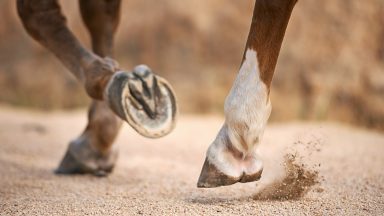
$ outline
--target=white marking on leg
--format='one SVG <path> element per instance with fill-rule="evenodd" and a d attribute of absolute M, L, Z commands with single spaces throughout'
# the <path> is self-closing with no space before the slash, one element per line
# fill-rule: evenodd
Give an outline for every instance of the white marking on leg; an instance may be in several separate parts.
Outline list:
<path fill-rule="evenodd" d="M 257 172 L 262 168 L 262 163 L 257 157 L 256 148 L 262 136 L 271 111 L 271 105 L 267 87 L 260 78 L 260 74 L 256 51 L 249 49 L 246 52 L 245 58 L 230 92 L 225 101 L 224 110 L 226 119 L 225 124 L 208 150 L 207 154 L 208 160 L 216 166 L 219 170 L 228 175 L 236 177 L 240 176 L 243 172 L 250 174 Z M 228 137 L 233 147 L 243 154 L 243 159 L 248 156 L 252 158 L 247 163 L 243 163 L 231 155 L 227 153 L 226 141 L 226 137 Z M 250 161 L 255 162 L 249 165 Z"/>

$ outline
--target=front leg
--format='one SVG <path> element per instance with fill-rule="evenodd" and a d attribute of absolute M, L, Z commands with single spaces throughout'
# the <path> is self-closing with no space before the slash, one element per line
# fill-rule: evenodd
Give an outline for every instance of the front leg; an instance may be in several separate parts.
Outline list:
<path fill-rule="evenodd" d="M 262 162 L 257 151 L 263 132 L 271 111 L 271 105 L 269 97 L 270 85 L 281 45 L 290 16 L 296 0 L 257 0 L 255 5 L 252 23 L 241 67 L 231 90 L 226 99 L 224 108 L 225 116 L 225 122 L 213 143 L 209 147 L 205 161 L 197 185 L 199 187 L 215 187 L 233 184 L 239 182 L 249 182 L 259 180 L 261 176 L 263 168 Z"/>
<path fill-rule="evenodd" d="M 224 108 L 226 120 L 215 140 L 208 149 L 207 156 L 198 184 L 199 187 L 213 187 L 233 184 L 237 182 L 246 182 L 258 180 L 261 176 L 262 170 L 262 163 L 257 153 L 257 148 L 271 111 L 271 104 L 269 98 L 267 87 L 260 78 L 256 54 L 256 52 L 250 49 L 246 52 L 246 56 L 236 80 L 225 102 Z"/>

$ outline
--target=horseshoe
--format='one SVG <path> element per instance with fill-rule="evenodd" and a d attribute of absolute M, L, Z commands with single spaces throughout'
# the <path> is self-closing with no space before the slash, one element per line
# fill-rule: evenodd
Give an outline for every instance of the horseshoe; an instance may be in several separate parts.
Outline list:
<path fill-rule="evenodd" d="M 174 92 L 170 84 L 163 78 L 157 75 L 155 75 L 149 67 L 145 65 L 139 65 L 134 68 L 132 72 L 120 71 L 116 72 L 112 77 L 107 86 L 105 93 L 106 98 L 112 110 L 120 117 L 127 122 L 134 129 L 140 134 L 149 138 L 157 138 L 162 137 L 170 133 L 175 127 L 178 110 Z"/>

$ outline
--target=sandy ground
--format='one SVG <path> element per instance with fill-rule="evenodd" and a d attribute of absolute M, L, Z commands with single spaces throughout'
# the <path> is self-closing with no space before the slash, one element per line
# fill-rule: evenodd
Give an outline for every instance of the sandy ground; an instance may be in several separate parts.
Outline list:
<path fill-rule="evenodd" d="M 112 175 L 104 178 L 89 176 L 58 176 L 52 173 L 66 150 L 68 141 L 80 134 L 86 122 L 84 111 L 65 113 L 38 113 L 0 108 L 0 215 L 7 215 L 384 215 L 384 134 L 328 123 L 303 123 L 269 124 L 265 133 L 261 149 L 264 156 L 265 170 L 261 182 L 265 184 L 278 172 L 276 168 L 281 160 L 282 149 L 295 149 L 298 143 L 304 143 L 300 162 L 319 172 L 319 184 L 312 186 L 304 196 L 295 199 L 281 200 L 254 199 L 263 184 L 257 183 L 238 184 L 231 186 L 212 189 L 197 189 L 196 182 L 205 156 L 205 152 L 223 122 L 223 118 L 206 116 L 182 116 L 175 131 L 167 137 L 155 140 L 147 139 L 140 136 L 127 126 L 124 127 L 116 143 L 120 149 L 119 161 Z"/>

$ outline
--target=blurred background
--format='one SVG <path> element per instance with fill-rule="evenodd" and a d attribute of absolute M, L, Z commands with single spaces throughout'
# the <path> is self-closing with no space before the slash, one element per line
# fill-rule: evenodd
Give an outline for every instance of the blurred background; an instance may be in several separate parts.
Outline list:
<path fill-rule="evenodd" d="M 349 0 L 301 0 L 294 9 L 283 44 L 273 82 L 271 94 L 273 108 L 271 121 L 306 120 L 334 120 L 384 131 L 384 0 L 353 1 Z M 242 56 L 252 16 L 254 1 L 214 0 L 164 0 L 160 1 L 148 0 L 123 0 L 122 17 L 116 37 L 115 56 L 121 67 L 130 70 L 137 64 L 146 63 L 157 73 L 169 80 L 176 91 L 182 113 L 214 114 L 222 114 L 224 100 L 235 78 Z M 90 102 L 82 87 L 54 56 L 30 38 L 22 27 L 16 13 L 15 0 L 1 0 L 0 5 L 0 103 L 13 106 L 47 110 L 85 108 Z M 77 1 L 62 1 L 63 12 L 67 17 L 69 27 L 86 46 L 90 47 L 89 36 L 80 18 Z"/>

